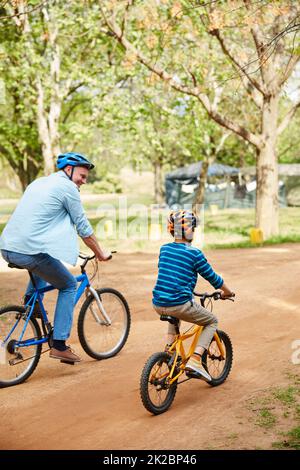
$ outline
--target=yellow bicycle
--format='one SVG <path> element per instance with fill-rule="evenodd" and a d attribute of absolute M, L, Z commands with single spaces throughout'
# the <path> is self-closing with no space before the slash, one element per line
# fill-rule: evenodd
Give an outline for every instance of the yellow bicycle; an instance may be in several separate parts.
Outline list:
<path fill-rule="evenodd" d="M 196 325 L 191 326 L 188 330 L 181 334 L 179 330 L 179 320 L 171 316 L 162 315 L 160 319 L 164 321 L 168 321 L 174 325 L 176 329 L 176 336 L 174 341 L 166 351 L 154 353 L 147 361 L 143 369 L 140 382 L 140 393 L 143 404 L 149 412 L 156 415 L 167 411 L 173 402 L 177 389 L 178 385 L 191 379 L 197 377 L 191 372 L 186 370 L 186 377 L 179 382 L 179 378 L 185 373 L 185 366 L 194 351 L 203 328 L 204 327 Z M 212 386 L 217 386 L 222 384 L 227 378 L 232 367 L 233 355 L 232 343 L 228 335 L 223 331 L 217 330 L 208 349 L 202 356 L 202 362 L 204 367 L 213 379 L 208 384 Z M 216 291 L 211 294 L 206 293 L 202 294 L 194 293 L 195 296 L 199 297 L 202 306 L 207 307 L 207 301 L 212 305 L 213 300 L 223 299 L 219 291 Z M 185 349 L 183 344 L 187 339 L 192 339 L 189 349 Z M 227 299 L 234 301 L 231 297 Z"/>

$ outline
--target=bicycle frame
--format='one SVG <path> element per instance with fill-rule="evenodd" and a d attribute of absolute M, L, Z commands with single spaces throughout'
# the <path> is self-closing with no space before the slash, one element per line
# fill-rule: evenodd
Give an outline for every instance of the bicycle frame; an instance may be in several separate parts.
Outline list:
<path fill-rule="evenodd" d="M 185 333 L 177 335 L 176 339 L 168 350 L 169 353 L 174 352 L 175 354 L 170 372 L 167 376 L 170 385 L 174 382 L 184 373 L 185 365 L 186 363 L 193 353 L 195 349 L 198 342 L 199 337 L 204 327 L 195 325 L 190 333 Z M 215 332 L 213 337 L 217 344 L 222 358 L 225 358 L 225 354 L 224 349 L 217 332 Z M 190 346 L 188 353 L 186 353 L 182 342 L 194 336 L 194 338 Z M 179 372 L 174 376 L 173 376 L 176 366 L 177 360 L 180 355 L 182 359 L 179 369 Z"/>
<path fill-rule="evenodd" d="M 39 289 L 35 288 L 34 292 L 28 301 L 25 305 L 26 310 L 30 305 L 30 310 L 27 316 L 25 323 L 19 338 L 15 343 L 13 347 L 24 347 L 47 343 L 51 329 L 51 325 L 49 322 L 43 303 L 43 294 L 56 289 L 55 287 L 49 285 Z M 92 287 L 91 287 L 89 279 L 85 271 L 80 275 L 75 278 L 79 284 L 76 294 L 74 306 L 77 304 L 86 288 L 88 289 L 95 298 L 100 311 L 103 317 L 102 321 L 95 311 L 90 307 L 93 315 L 98 323 L 105 324 L 108 326 L 111 325 L 111 321 L 106 312 L 96 290 Z M 22 340 L 33 311 L 36 301 L 38 301 L 42 315 L 42 320 L 49 334 L 42 335 L 44 336 L 40 339 L 34 339 Z M 17 321 L 8 335 L 4 340 L 3 345 L 7 342 L 18 325 L 20 318 L 17 318 Z"/>

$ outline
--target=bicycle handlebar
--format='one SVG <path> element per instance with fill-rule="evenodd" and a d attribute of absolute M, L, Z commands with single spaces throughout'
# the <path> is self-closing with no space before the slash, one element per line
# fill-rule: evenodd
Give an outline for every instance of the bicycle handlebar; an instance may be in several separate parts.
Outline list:
<path fill-rule="evenodd" d="M 230 300 L 234 302 L 234 300 L 235 294 L 234 294 L 230 297 L 222 297 L 222 292 L 218 291 L 216 291 L 211 294 L 207 293 L 200 293 L 194 292 L 194 295 L 201 298 L 201 300 L 205 301 L 208 298 L 212 298 L 215 300 Z"/>
<path fill-rule="evenodd" d="M 86 260 L 89 260 L 87 261 L 94 259 L 95 257 L 95 255 L 91 256 L 84 256 L 80 254 L 79 253 L 79 258 Z"/>
<path fill-rule="evenodd" d="M 85 256 L 81 254 L 79 254 L 79 258 L 83 259 L 84 261 L 81 266 L 81 268 L 85 268 L 86 264 L 91 260 L 95 259 L 96 256 L 95 255 L 91 256 Z M 111 251 L 111 254 L 109 258 L 107 259 L 111 259 L 112 258 L 112 254 L 114 254 L 118 252 L 116 251 Z"/>

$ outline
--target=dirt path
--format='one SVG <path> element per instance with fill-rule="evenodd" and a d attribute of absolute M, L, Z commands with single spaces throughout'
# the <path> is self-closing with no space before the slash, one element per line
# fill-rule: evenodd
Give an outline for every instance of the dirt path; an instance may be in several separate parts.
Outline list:
<path fill-rule="evenodd" d="M 103 279 L 101 284 L 117 288 L 127 297 L 132 313 L 132 328 L 126 348 L 116 357 L 106 361 L 96 362 L 84 354 L 80 347 L 74 327 L 71 343 L 85 360 L 77 366 L 67 366 L 43 356 L 36 371 L 25 384 L 0 390 L 0 449 L 203 449 L 226 448 L 239 449 L 270 448 L 275 435 L 255 425 L 246 406 L 247 400 L 270 386 L 286 384 L 286 371 L 299 372 L 299 366 L 291 364 L 292 342 L 300 338 L 299 315 L 300 292 L 298 282 L 300 271 L 300 245 L 290 244 L 270 248 L 214 251 L 206 254 L 217 271 L 224 275 L 228 284 L 236 291 L 238 298 L 235 304 L 224 302 L 216 304 L 215 310 L 220 320 L 220 327 L 229 333 L 234 346 L 234 365 L 228 380 L 220 387 L 212 388 L 203 382 L 194 380 L 180 386 L 173 404 L 167 413 L 153 418 L 143 407 L 139 395 L 139 380 L 142 367 L 150 354 L 162 348 L 165 325 L 160 322 L 151 308 L 151 292 L 156 276 L 156 255 L 117 255 L 113 261 L 102 266 Z M 0 274 L 1 287 L 0 301 L 10 303 L 21 297 L 26 281 L 26 273 L 13 271 Z M 209 289 L 205 281 L 201 281 L 198 288 L 204 291 Z M 53 312 L 54 300 L 53 296 L 48 303 L 49 310 Z"/>

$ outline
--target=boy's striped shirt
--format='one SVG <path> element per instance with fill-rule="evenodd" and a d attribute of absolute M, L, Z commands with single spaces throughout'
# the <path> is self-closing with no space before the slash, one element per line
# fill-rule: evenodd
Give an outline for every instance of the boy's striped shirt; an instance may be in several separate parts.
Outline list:
<path fill-rule="evenodd" d="M 193 293 L 197 280 L 198 273 L 211 284 L 216 289 L 220 288 L 223 284 L 223 279 L 219 275 L 215 273 L 203 254 L 200 250 L 185 243 L 178 243 L 174 242 L 166 244 L 161 247 L 158 266 L 159 268 L 157 281 L 153 291 L 153 304 L 160 306 L 171 306 L 180 305 L 185 303 L 193 298 Z"/>

